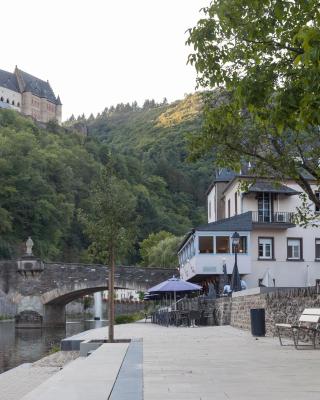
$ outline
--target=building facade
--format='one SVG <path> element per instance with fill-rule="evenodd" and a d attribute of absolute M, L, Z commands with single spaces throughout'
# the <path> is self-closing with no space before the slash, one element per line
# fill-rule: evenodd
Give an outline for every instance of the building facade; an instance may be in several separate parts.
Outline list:
<path fill-rule="evenodd" d="M 301 205 L 301 189 L 295 182 L 288 180 L 279 185 L 275 185 L 272 180 L 262 179 L 256 179 L 252 182 L 253 177 L 248 174 L 236 174 L 226 170 L 220 170 L 207 192 L 208 218 L 208 224 L 195 228 L 186 235 L 178 253 L 181 277 L 186 280 L 200 282 L 207 279 L 218 278 L 223 274 L 223 264 L 226 264 L 228 274 L 232 273 L 235 259 L 231 237 L 235 231 L 239 233 L 241 238 L 238 250 L 238 262 L 239 272 L 249 288 L 257 287 L 266 276 L 272 277 L 274 284 L 279 287 L 300 287 L 314 285 L 317 279 L 320 279 L 320 226 L 304 228 L 295 224 L 294 216 L 297 207 Z M 312 177 L 307 177 L 316 193 L 318 188 Z M 249 182 L 243 190 L 243 181 Z M 320 210 L 314 209 L 316 213 Z"/>
<path fill-rule="evenodd" d="M 31 117 L 40 122 L 46 123 L 52 120 L 56 120 L 60 125 L 62 117 L 62 104 L 59 96 L 56 97 L 48 81 L 44 81 L 29 74 L 15 67 L 14 74 L 0 69 L 0 108 L 6 108 L 15 110 L 23 114 Z"/>

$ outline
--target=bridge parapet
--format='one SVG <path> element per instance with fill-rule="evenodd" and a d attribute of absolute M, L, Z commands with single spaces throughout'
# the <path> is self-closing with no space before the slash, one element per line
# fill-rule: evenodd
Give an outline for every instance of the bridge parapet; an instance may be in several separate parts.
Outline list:
<path fill-rule="evenodd" d="M 61 314 L 64 319 L 64 311 L 65 305 L 74 300 L 85 295 L 108 289 L 108 267 L 103 265 L 91 264 L 43 263 L 40 269 L 32 272 L 32 269 L 22 269 L 18 261 L 11 261 L 9 262 L 0 262 L 0 287 L 17 306 L 18 313 L 26 310 L 38 312 L 44 319 L 44 323 L 54 322 L 59 316 L 59 325 L 61 322 Z M 119 289 L 128 289 L 140 291 L 144 291 L 160 282 L 169 278 L 174 274 L 178 275 L 176 270 L 168 269 L 162 269 L 144 268 L 132 266 L 117 266 L 115 276 L 115 287 Z"/>

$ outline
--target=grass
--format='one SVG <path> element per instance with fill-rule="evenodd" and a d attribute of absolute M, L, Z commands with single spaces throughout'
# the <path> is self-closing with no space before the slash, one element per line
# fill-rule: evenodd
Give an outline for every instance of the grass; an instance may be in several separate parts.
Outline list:
<path fill-rule="evenodd" d="M 135 322 L 143 318 L 144 318 L 144 313 L 140 312 L 136 312 L 138 313 L 131 314 L 127 314 L 117 315 L 115 318 L 115 323 L 118 324 L 123 324 Z"/>
<path fill-rule="evenodd" d="M 56 344 L 53 344 L 48 353 L 50 355 L 56 353 L 60 351 L 60 345 Z"/>
<path fill-rule="evenodd" d="M 14 318 L 12 316 L 4 315 L 0 315 L 0 321 L 6 320 L 10 320 Z"/>

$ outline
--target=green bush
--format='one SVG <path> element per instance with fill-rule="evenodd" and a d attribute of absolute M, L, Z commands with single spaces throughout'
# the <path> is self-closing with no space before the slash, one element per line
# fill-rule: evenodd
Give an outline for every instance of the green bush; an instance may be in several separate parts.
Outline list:
<path fill-rule="evenodd" d="M 118 324 L 123 324 L 135 322 L 143 318 L 144 318 L 144 314 L 140 312 L 138 313 L 131 314 L 127 314 L 117 315 L 115 318 L 115 323 Z"/>

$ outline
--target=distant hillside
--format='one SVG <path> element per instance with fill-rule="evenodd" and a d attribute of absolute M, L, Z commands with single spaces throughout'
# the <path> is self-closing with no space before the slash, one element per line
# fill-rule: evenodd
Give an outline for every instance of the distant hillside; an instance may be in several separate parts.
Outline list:
<path fill-rule="evenodd" d="M 212 166 L 210 160 L 201 161 L 194 163 L 187 162 L 187 135 L 199 130 L 201 126 L 201 96 L 197 94 L 187 96 L 182 100 L 169 104 L 165 102 L 161 104 L 156 104 L 151 100 L 147 100 L 141 109 L 135 104 L 119 104 L 106 110 L 95 118 L 91 116 L 86 122 L 89 137 L 98 138 L 102 145 L 111 148 L 126 165 L 126 169 L 122 171 L 123 177 L 133 184 L 140 200 L 140 204 L 143 221 L 141 229 L 141 239 L 152 231 L 167 230 L 177 235 L 183 234 L 193 226 L 205 221 L 206 216 L 205 201 L 205 191 L 212 175 Z"/>
<path fill-rule="evenodd" d="M 149 99 L 141 109 L 135 104 L 120 104 L 105 110 L 99 116 L 72 118 L 62 127 L 50 122 L 46 127 L 38 126 L 30 119 L 10 110 L 0 110 L 0 141 L 1 145 L 0 172 L 1 187 L 0 196 L 0 258 L 16 257 L 23 250 L 23 244 L 29 235 L 35 242 L 34 253 L 48 260 L 86 261 L 89 242 L 78 219 L 80 209 L 90 213 L 96 183 L 99 179 L 102 168 L 112 152 L 118 177 L 127 181 L 137 200 L 137 212 L 139 216 L 137 242 L 129 258 L 120 262 L 134 263 L 139 261 L 139 243 L 151 233 L 164 230 L 180 236 L 194 226 L 206 220 L 205 191 L 213 174 L 210 160 L 188 163 L 186 135 L 197 131 L 201 125 L 201 99 L 199 95 L 191 95 L 182 100 L 169 104 L 165 101 L 159 105 Z"/>

